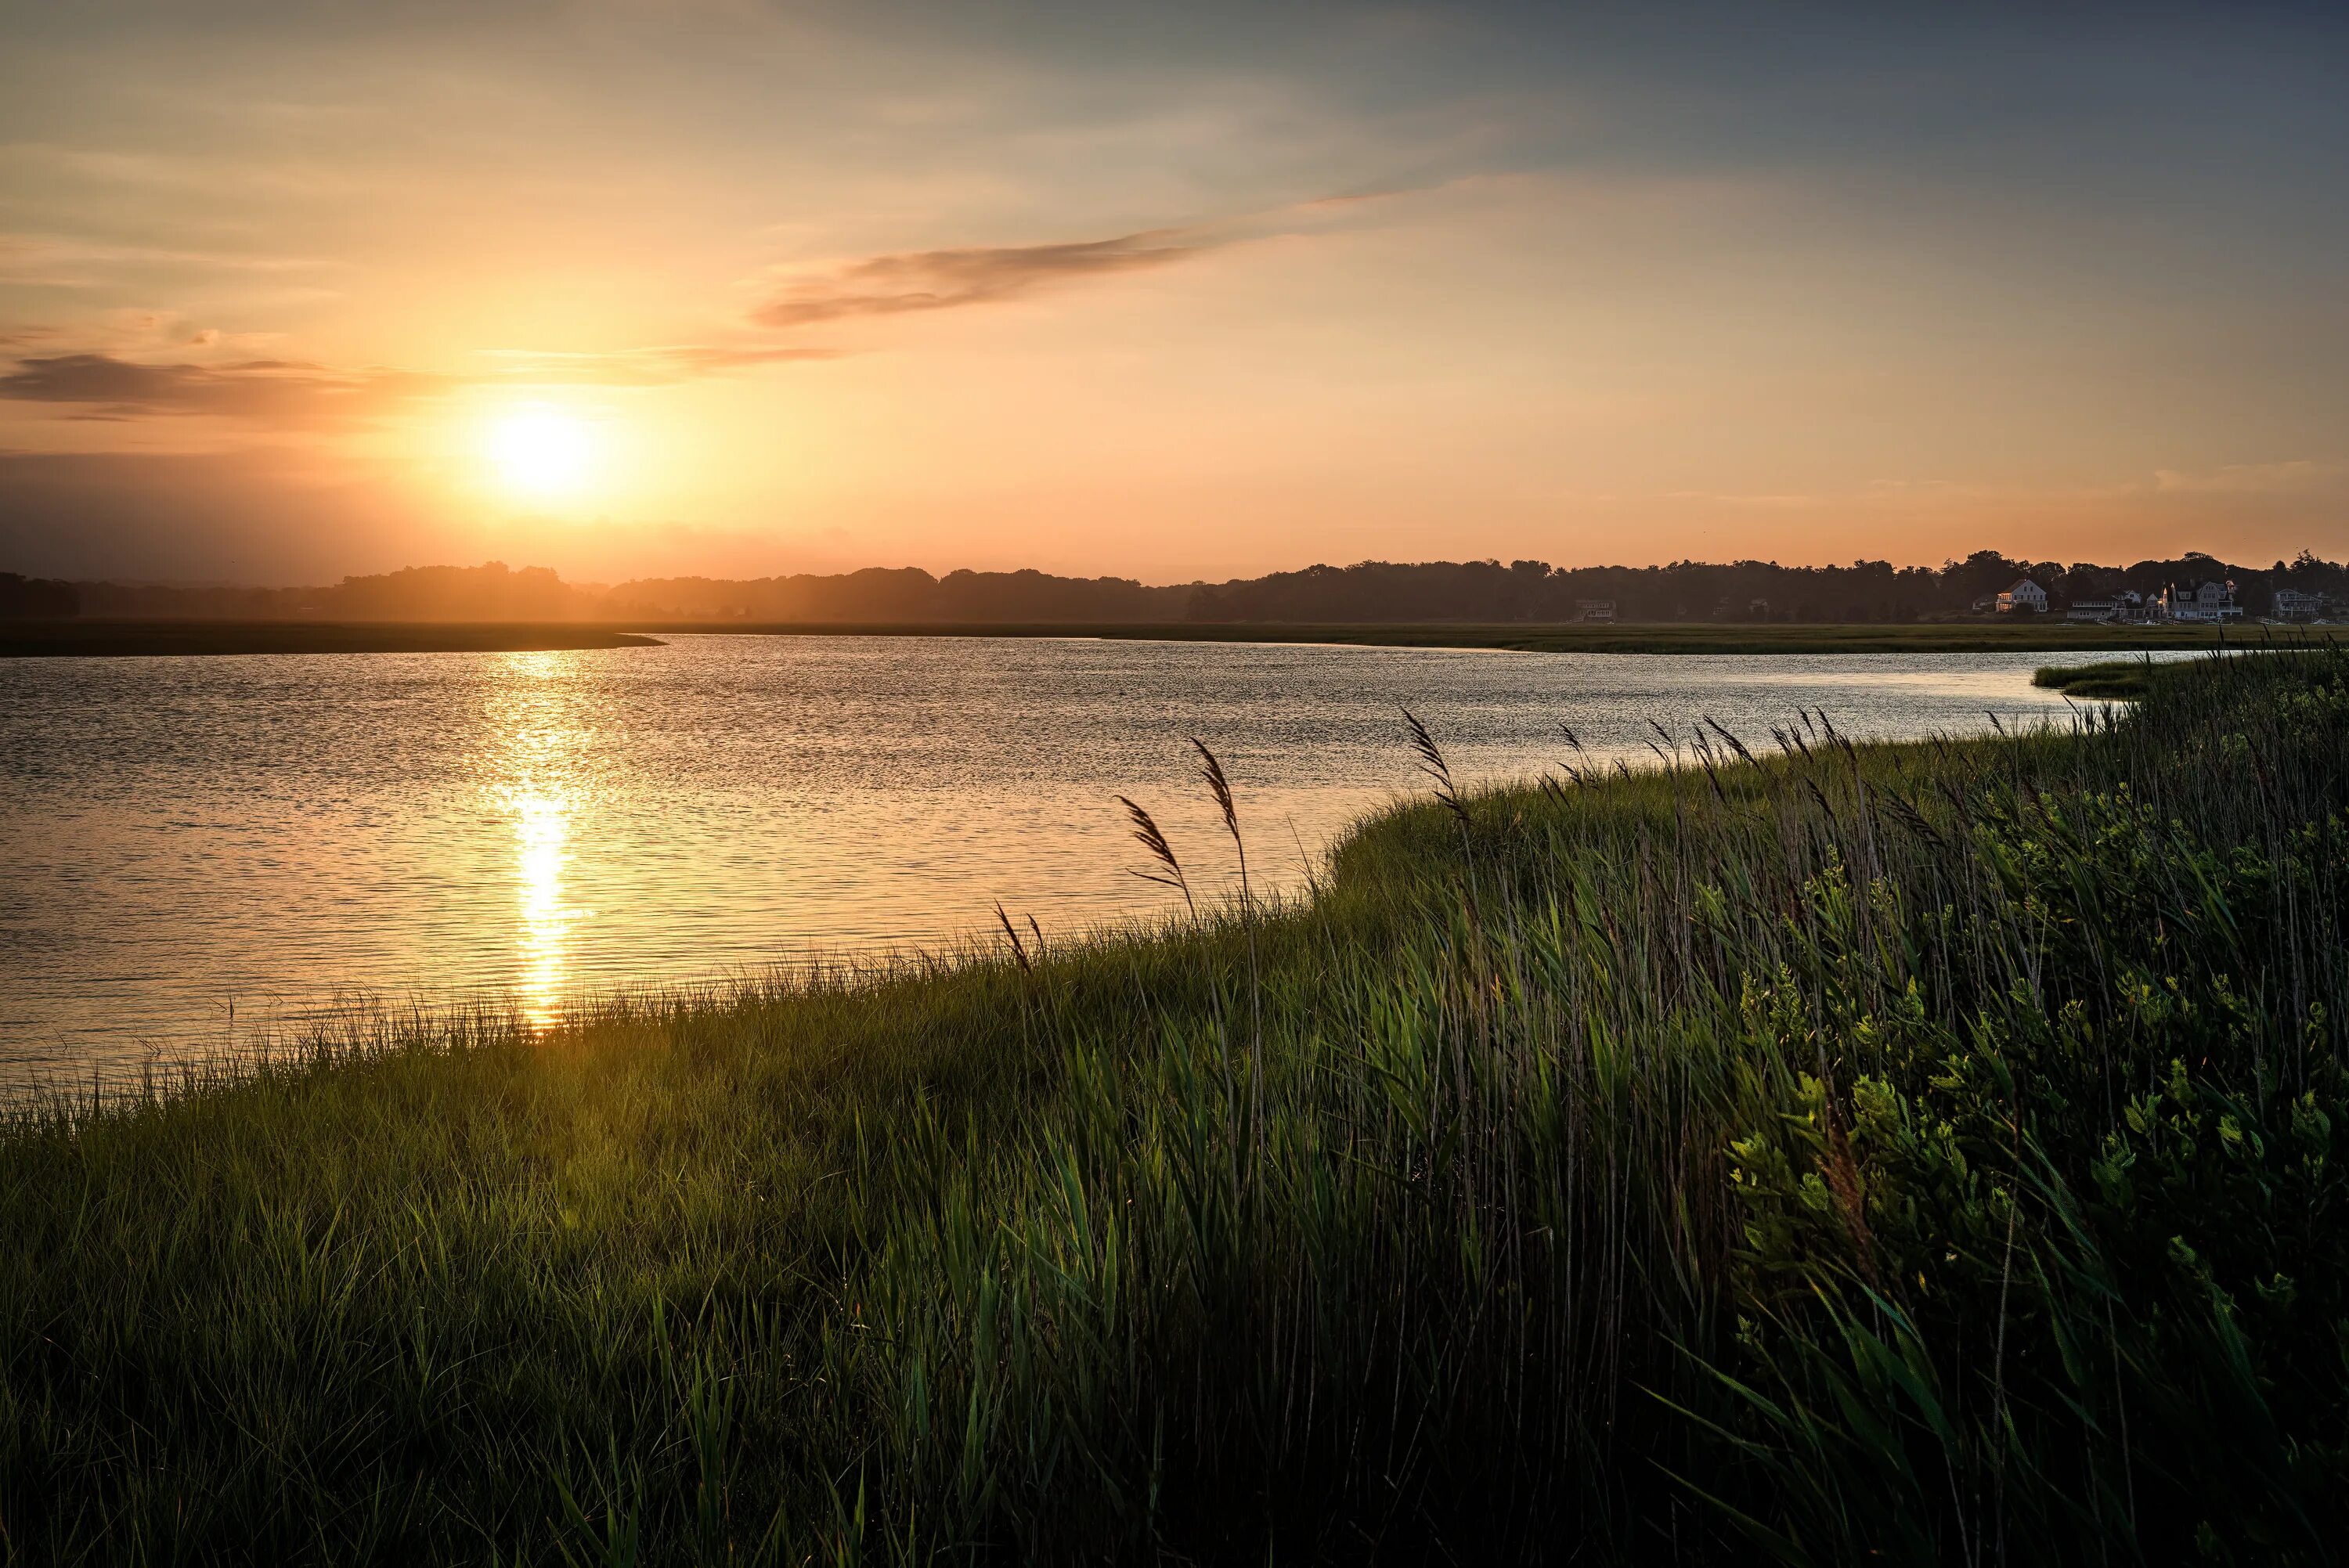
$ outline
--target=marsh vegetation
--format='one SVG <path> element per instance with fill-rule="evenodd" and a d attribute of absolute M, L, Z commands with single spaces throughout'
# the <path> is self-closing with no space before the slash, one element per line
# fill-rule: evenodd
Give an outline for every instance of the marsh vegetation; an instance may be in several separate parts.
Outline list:
<path fill-rule="evenodd" d="M 2120 660 L 2070 666 L 2044 667 L 2034 672 L 2033 686 L 2064 693 L 2067 697 L 2094 702 L 2136 701 L 2144 697 L 2150 689 L 2154 676 L 2150 662 Z"/>
<path fill-rule="evenodd" d="M 2130 711 L 2086 708 L 2069 728 L 1905 746 L 1852 745 L 1816 712 L 1743 738 L 1692 716 L 1657 731 L 1658 769 L 1596 768 L 1564 732 L 1552 776 L 1507 791 L 1455 789 L 1436 735 L 1416 732 L 1429 797 L 1364 825 L 1307 901 L 1207 900 L 1160 930 L 1066 942 L 1008 910 L 998 945 L 952 959 L 615 1001 L 546 1034 L 485 1012 L 360 1020 L 267 1066 L 112 1103 L 29 1107 L 0 1136 L 0 1527 L 21 1560 L 943 1561 L 1828 1561 L 2326 1560 L 2344 1524 L 2349 1280 L 2342 1066 L 2349 989 L 2349 658 L 2328 650 L 2163 667 Z M 1181 882 L 1251 844 L 1244 788 L 1220 841 L 1146 844 L 1148 872 Z"/>

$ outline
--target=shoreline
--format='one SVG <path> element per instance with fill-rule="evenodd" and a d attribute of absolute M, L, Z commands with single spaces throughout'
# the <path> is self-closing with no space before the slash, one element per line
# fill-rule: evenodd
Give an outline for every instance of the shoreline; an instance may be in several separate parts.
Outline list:
<path fill-rule="evenodd" d="M 274 654 L 566 651 L 660 645 L 668 635 L 927 637 L 1194 642 L 1654 655 L 1816 655 L 1920 653 L 2139 653 L 2331 641 L 2330 629 L 2292 626 L 2184 627 L 2020 626 L 1963 623 L 1729 625 L 1682 623 L 1607 624 L 1454 623 L 1369 624 L 1006 623 L 757 623 L 637 619 L 595 623 L 539 623 L 73 620 L 0 623 L 0 658 L 57 656 L 142 656 Z"/>
<path fill-rule="evenodd" d="M 2017 1518 L 2057 1522 L 2063 1553 L 2303 1520 L 2310 1561 L 2345 1513 L 2331 1465 L 2226 1467 L 2337 1429 L 2340 1216 L 2349 868 L 2335 830 L 2349 727 L 2349 655 L 2163 665 L 2141 705 L 2050 732 L 1868 745 L 1818 727 L 1632 775 L 1578 760 L 1532 788 L 1457 791 L 1432 739 L 1427 789 L 1362 821 L 1293 912 L 1239 903 L 1068 944 L 1016 928 L 957 962 L 858 982 L 809 975 L 706 998 L 629 996 L 543 1033 L 482 1012 L 413 1016 L 158 1099 L 28 1109 L 0 1124 L 0 1319 L 26 1350 L 0 1367 L 0 1405 L 17 1412 L 0 1507 L 27 1556 L 432 1560 L 593 1561 L 616 1534 L 654 1560 L 891 1561 L 874 1519 L 999 1549 L 981 1561 L 1256 1560 L 1258 1540 L 1385 1529 L 1472 1561 L 1515 1560 L 1588 1497 L 1632 1528 L 1679 1531 L 1695 1562 L 1744 1561 L 1754 1527 L 1855 1560 L 1922 1520 L 1949 1539 L 2002 1480 Z M 2123 1497 L 2134 1467 L 2187 1481 L 2138 1492 L 2140 1514 L 2064 1512 L 2075 1496 Z M 1803 1411 L 1853 1410 L 1822 1444 Z M 2261 1391 L 2249 1442 L 2235 1388 Z M 1962 1422 L 1919 1420 L 1914 1390 Z"/>
<path fill-rule="evenodd" d="M 659 638 L 612 626 L 523 623 L 379 623 L 136 621 L 79 621 L 0 623 L 0 658 L 92 657 L 464 652 L 526 652 L 586 650 L 661 645 Z"/>
<path fill-rule="evenodd" d="M 2275 628 L 2161 628 L 2032 627 L 1969 624 L 1820 624 L 1755 625 L 1695 624 L 1287 623 L 987 624 L 983 623 L 729 623 L 648 620 L 617 623 L 654 634 L 677 634 L 1046 638 L 1331 645 L 1621 655 L 1863 654 L 1917 652 L 2137 652 L 2237 646 Z"/>

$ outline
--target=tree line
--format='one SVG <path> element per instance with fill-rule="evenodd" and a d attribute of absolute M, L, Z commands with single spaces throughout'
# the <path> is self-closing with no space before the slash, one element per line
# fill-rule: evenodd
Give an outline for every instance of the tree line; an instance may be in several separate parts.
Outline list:
<path fill-rule="evenodd" d="M 2349 569 L 2305 552 L 2266 568 L 2229 563 L 2199 552 L 2123 566 L 2028 561 L 1984 550 L 1938 566 L 1896 567 L 1882 560 L 1816 566 L 1749 560 L 1722 563 L 1684 561 L 1656 566 L 1558 567 L 1538 561 L 1322 566 L 1194 590 L 1185 616 L 1203 621 L 1381 622 L 1385 621 L 1565 622 L 1599 613 L 1632 622 L 1900 623 L 1968 615 L 2023 578 L 2036 582 L 2049 595 L 2051 613 L 2128 590 L 2150 595 L 2173 583 L 2189 589 L 2211 579 L 2234 583 L 2238 600 L 2251 614 L 2263 613 L 2277 588 L 2349 597 Z"/>
<path fill-rule="evenodd" d="M 1568 622 L 1602 614 L 1622 622 L 1894 623 L 1962 617 L 2024 577 L 2047 592 L 2051 613 L 2129 589 L 2148 595 L 2211 580 L 2231 582 L 2247 614 L 2264 614 L 2279 588 L 2327 596 L 2349 608 L 2349 568 L 2306 552 L 2262 568 L 2195 552 L 2123 566 L 2028 561 L 1985 550 L 1930 568 L 1863 560 L 1846 565 L 1788 565 L 1764 561 L 1561 568 L 1537 560 L 1324 564 L 1249 579 L 1153 587 L 1129 578 L 1064 578 L 1035 571 L 950 573 L 940 578 L 916 567 L 734 580 L 691 577 L 636 580 L 608 587 L 567 583 L 548 568 L 433 566 L 355 577 L 324 587 L 193 587 L 60 582 L 0 573 L 0 616 L 22 618 L 519 621 L 605 620 L 807 624 L 1014 624 Z"/>

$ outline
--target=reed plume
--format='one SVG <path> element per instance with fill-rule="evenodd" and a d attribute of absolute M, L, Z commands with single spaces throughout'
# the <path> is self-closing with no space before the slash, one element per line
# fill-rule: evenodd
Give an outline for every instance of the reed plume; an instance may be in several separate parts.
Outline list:
<path fill-rule="evenodd" d="M 1401 710 L 1405 720 L 1421 771 L 1433 782 L 1435 797 L 1455 817 L 1464 835 L 1469 826 L 1469 816 L 1465 804 L 1459 793 L 1445 758 L 1424 724 L 1406 707 Z"/>
<path fill-rule="evenodd" d="M 1249 1128 L 1251 1147 L 1260 1170 L 1264 1150 L 1262 983 L 1257 959 L 1254 903 L 1248 879 L 1244 837 L 1239 830 L 1232 790 L 1218 757 L 1195 736 L 1189 738 L 1199 758 L 1199 776 L 1207 786 L 1236 847 L 1241 882 L 1243 923 L 1248 955 L 1251 1015 Z"/>
<path fill-rule="evenodd" d="M 1198 911 L 1186 876 L 1168 841 L 1147 810 L 1122 794 L 1116 798 L 1125 809 L 1133 826 L 1133 836 L 1142 844 L 1162 870 L 1133 869 L 1130 873 L 1142 879 L 1176 889 L 1185 899 L 1187 910 L 1195 919 Z"/>
<path fill-rule="evenodd" d="M 1009 941 L 1012 954 L 1018 967 L 1024 974 L 1032 972 L 1032 965 L 1029 954 L 1019 933 L 1013 925 L 1001 902 L 998 900 L 995 903 L 995 912 L 1003 931 Z M 1040 950 L 1040 932 L 1038 943 Z"/>
<path fill-rule="evenodd" d="M 1188 740 L 1199 757 L 1198 775 L 1207 786 L 1236 847 L 1241 882 L 1243 903 L 1252 903 L 1244 839 L 1237 823 L 1233 794 L 1219 758 L 1201 739 L 1195 736 Z"/>

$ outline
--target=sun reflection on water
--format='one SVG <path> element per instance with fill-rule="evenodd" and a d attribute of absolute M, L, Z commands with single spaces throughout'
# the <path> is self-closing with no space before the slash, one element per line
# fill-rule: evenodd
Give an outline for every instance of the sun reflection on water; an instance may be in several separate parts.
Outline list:
<path fill-rule="evenodd" d="M 521 967 L 516 985 L 523 1016 L 534 1028 L 547 1027 L 558 1020 L 565 978 L 567 938 L 575 913 L 564 903 L 563 874 L 569 828 L 567 809 L 562 799 L 543 793 L 508 792 L 505 804 L 514 815 L 518 853 L 517 862 Z"/>
<path fill-rule="evenodd" d="M 569 985 L 571 934 L 576 922 L 594 913 L 566 902 L 565 877 L 580 800 L 572 779 L 588 732 L 573 718 L 564 686 L 555 680 L 569 661 L 562 653 L 511 655 L 506 666 L 519 679 L 492 688 L 490 728 L 500 743 L 493 791 L 502 810 L 512 819 L 517 913 L 515 995 L 523 1018 L 535 1030 L 559 1023 Z"/>

